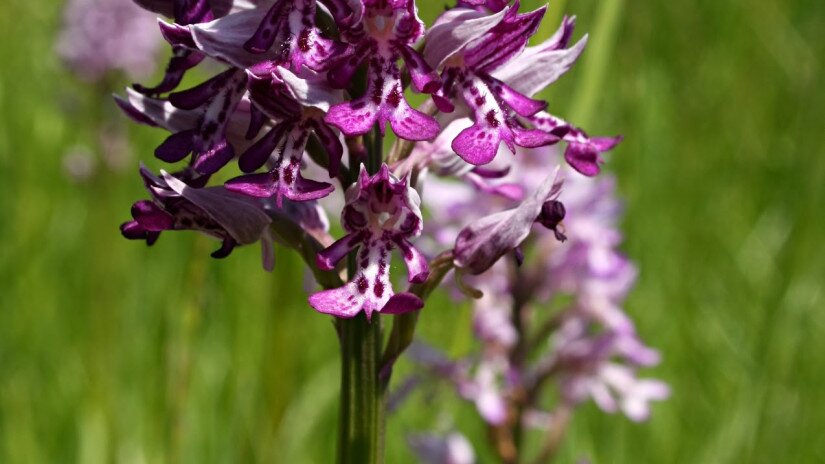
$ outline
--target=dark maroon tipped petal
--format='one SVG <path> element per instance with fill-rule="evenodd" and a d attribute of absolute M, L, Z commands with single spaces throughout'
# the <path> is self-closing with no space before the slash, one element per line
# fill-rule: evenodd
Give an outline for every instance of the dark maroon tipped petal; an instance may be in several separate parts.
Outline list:
<path fill-rule="evenodd" d="M 406 45 L 398 48 L 403 58 L 415 89 L 421 93 L 431 94 L 437 91 L 441 86 L 441 81 L 437 73 L 429 66 L 421 55 L 410 47 Z"/>
<path fill-rule="evenodd" d="M 196 171 L 201 174 L 210 175 L 216 172 L 234 158 L 234 150 L 230 144 L 225 140 L 220 140 L 215 146 L 204 152 L 198 154 L 193 166 Z"/>
<path fill-rule="evenodd" d="M 255 105 L 250 105 L 250 120 L 245 136 L 246 140 L 251 140 L 255 138 L 258 134 L 266 122 L 267 118 L 265 114 Z"/>
<path fill-rule="evenodd" d="M 171 135 L 164 140 L 155 150 L 155 156 L 165 162 L 172 163 L 180 161 L 193 151 L 194 130 L 186 130 Z"/>
<path fill-rule="evenodd" d="M 273 153 L 283 141 L 284 134 L 289 129 L 287 123 L 282 123 L 277 125 L 266 133 L 267 134 L 251 146 L 239 157 L 239 166 L 242 171 L 246 173 L 253 172 L 263 166 Z"/>
<path fill-rule="evenodd" d="M 131 209 L 131 213 L 135 221 L 146 231 L 155 231 L 155 232 L 172 229 L 174 225 L 174 217 L 152 202 L 147 200 L 144 200 L 134 203 Z"/>
<path fill-rule="evenodd" d="M 330 69 L 327 76 L 329 84 L 338 89 L 345 88 L 351 83 L 354 75 L 358 68 L 369 56 L 366 49 L 362 48 L 357 48 L 350 56 L 345 59 L 338 60 Z"/>
<path fill-rule="evenodd" d="M 182 109 L 195 109 L 205 104 L 220 92 L 229 79 L 237 72 L 235 69 L 230 69 L 190 89 L 170 94 L 168 99 L 170 103 L 176 107 Z"/>
<path fill-rule="evenodd" d="M 431 95 L 432 99 L 439 111 L 446 113 L 452 113 L 455 109 L 455 105 L 448 99 L 440 95 L 434 94 Z"/>
<path fill-rule="evenodd" d="M 120 229 L 121 232 L 124 237 L 131 240 L 146 239 L 149 232 L 141 226 L 137 221 L 133 220 L 128 222 L 121 224 Z"/>
<path fill-rule="evenodd" d="M 327 271 L 334 269 L 337 264 L 350 252 L 358 246 L 363 241 L 364 233 L 352 233 L 346 235 L 316 255 L 316 264 L 319 269 Z"/>
<path fill-rule="evenodd" d="M 189 28 L 188 27 L 175 24 L 170 24 L 163 21 L 158 22 L 163 38 L 173 46 L 185 47 L 191 49 L 196 49 L 197 47 L 193 39 Z"/>
<path fill-rule="evenodd" d="M 381 310 L 380 312 L 384 314 L 403 314 L 419 310 L 423 308 L 424 304 L 423 300 L 414 294 L 406 292 L 402 292 L 392 296 Z"/>
<path fill-rule="evenodd" d="M 333 130 L 324 122 L 313 118 L 312 123 L 315 134 L 327 152 L 329 165 L 328 166 L 328 173 L 331 178 L 337 177 L 339 172 L 343 155 L 343 146 L 340 140 Z"/>

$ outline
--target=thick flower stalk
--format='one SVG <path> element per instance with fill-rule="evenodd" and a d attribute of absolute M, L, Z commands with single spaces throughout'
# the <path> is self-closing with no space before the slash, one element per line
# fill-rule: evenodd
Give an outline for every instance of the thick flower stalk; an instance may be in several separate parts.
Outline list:
<path fill-rule="evenodd" d="M 309 307 L 334 318 L 343 356 L 338 462 L 381 462 L 385 396 L 394 364 L 412 341 L 417 318 L 448 272 L 455 270 L 457 288 L 478 299 L 475 329 L 487 347 L 476 362 L 441 363 L 463 397 L 476 403 L 483 416 L 504 437 L 516 418 L 527 418 L 529 403 L 513 403 L 513 386 L 554 380 L 563 386 L 565 405 L 591 398 L 640 418 L 648 399 L 663 396 L 647 383 L 634 381 L 632 363 L 609 361 L 618 356 L 649 365 L 628 319 L 615 309 L 623 294 L 581 263 L 610 253 L 616 242 L 570 225 L 569 214 L 591 214 L 589 205 L 569 209 L 556 157 L 544 152 L 525 170 L 523 148 L 537 149 L 565 141 L 567 164 L 589 176 L 599 172 L 602 152 L 612 148 L 620 139 L 594 137 L 546 111 L 548 105 L 534 96 L 569 70 L 586 45 L 586 37 L 570 47 L 574 21 L 566 18 L 556 34 L 538 46 L 528 47 L 546 9 L 524 12 L 516 0 L 462 0 L 446 10 L 429 30 L 419 17 L 415 0 L 136 0 L 139 5 L 171 19 L 159 22 L 160 33 L 174 50 L 161 83 L 149 88 L 136 84 L 115 102 L 133 121 L 169 132 L 154 152 L 156 162 L 174 165 L 157 176 L 143 166 L 140 173 L 151 198 L 134 203 L 131 220 L 122 225 L 122 235 L 154 244 L 163 231 L 197 230 L 221 241 L 213 257 L 226 258 L 235 247 L 261 242 L 266 269 L 273 266 L 273 243 L 298 252 L 320 287 L 308 295 Z M 525 371 L 525 325 L 507 309 L 512 301 L 546 301 L 554 292 L 575 293 L 577 304 L 558 318 L 566 338 L 544 334 L 542 345 L 551 347 L 547 370 Z M 473 459 L 466 440 L 452 432 L 444 443 L 433 437 L 415 440 L 424 456 L 445 456 L 462 463 Z M 202 63 L 212 63 L 212 77 L 187 89 L 179 89 L 183 75 Z M 458 180 L 461 192 L 442 195 L 427 173 Z M 531 258 L 534 247 L 548 247 L 552 272 L 541 272 Z M 339 218 L 343 235 L 336 240 L 331 237 L 326 213 Z M 395 261 L 405 263 L 407 278 L 397 282 L 390 271 Z M 410 92 L 427 95 L 427 103 L 415 109 L 408 99 Z M 589 329 L 595 325 L 610 327 L 596 340 Z M 382 334 L 387 316 L 394 321 L 387 337 Z M 593 346 L 582 359 L 576 344 Z M 613 394 L 614 404 L 604 400 L 604 388 Z M 427 224 L 421 209 L 429 210 L 432 224 Z M 500 148 L 516 155 L 496 157 Z"/>

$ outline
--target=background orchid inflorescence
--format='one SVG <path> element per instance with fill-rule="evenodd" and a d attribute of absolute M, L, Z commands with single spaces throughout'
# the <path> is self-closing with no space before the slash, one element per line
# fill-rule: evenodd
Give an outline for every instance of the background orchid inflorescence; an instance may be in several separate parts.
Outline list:
<path fill-rule="evenodd" d="M 559 385 L 561 407 L 566 410 L 590 397 L 607 412 L 619 409 L 635 420 L 646 418 L 648 401 L 668 396 L 663 383 L 635 379 L 635 367 L 655 364 L 659 356 L 639 342 L 632 323 L 619 307 L 635 276 L 634 267 L 615 250 L 621 239 L 614 225 L 618 212 L 610 179 L 592 180 L 600 171 L 603 153 L 620 143 L 621 137 L 594 137 L 552 113 L 536 95 L 567 72 L 583 52 L 588 37 L 572 42 L 575 18 L 567 17 L 549 39 L 529 47 L 528 40 L 537 32 L 546 8 L 523 12 L 518 1 L 464 0 L 445 10 L 428 29 L 419 18 L 415 0 L 137 0 L 142 7 L 171 19 L 159 22 L 161 34 L 173 48 L 163 79 L 155 86 L 134 85 L 115 101 L 134 121 L 170 132 L 153 154 L 173 167 L 156 173 L 142 165 L 139 171 L 151 198 L 134 203 L 131 220 L 120 227 L 124 237 L 154 243 L 165 230 L 198 230 L 222 241 L 212 257 L 227 257 L 235 247 L 260 242 L 265 269 L 274 267 L 274 243 L 298 251 L 321 288 L 307 297 L 314 310 L 345 319 L 360 317 L 380 327 L 376 313 L 397 315 L 376 375 L 385 388 L 395 361 L 411 342 L 416 317 L 431 292 L 451 273 L 453 294 L 474 300 L 474 329 L 483 346 L 479 357 L 454 363 L 419 344 L 412 354 L 424 365 L 454 382 L 461 396 L 473 401 L 498 438 L 499 456 L 508 460 L 522 423 L 551 428 L 538 394 L 551 378 Z M 185 73 L 203 62 L 215 75 L 192 88 L 180 89 Z M 561 294 L 573 295 L 573 301 L 552 315 L 538 314 Z M 399 283 L 390 270 L 399 259 L 406 263 L 406 283 Z M 334 238 L 327 215 L 339 216 L 344 233 Z M 562 169 L 556 146 L 564 145 Z M 342 341 L 349 335 L 338 325 Z"/>

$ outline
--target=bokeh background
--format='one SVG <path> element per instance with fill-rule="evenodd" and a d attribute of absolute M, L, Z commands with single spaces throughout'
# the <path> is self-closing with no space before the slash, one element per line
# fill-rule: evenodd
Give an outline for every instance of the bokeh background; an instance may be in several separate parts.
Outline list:
<path fill-rule="evenodd" d="M 577 37 L 588 30 L 592 40 L 580 64 L 546 94 L 552 109 L 595 134 L 624 133 L 626 141 L 608 157 L 608 169 L 617 174 L 627 206 L 625 251 L 641 267 L 640 281 L 626 306 L 645 340 L 663 352 L 663 364 L 645 374 L 662 378 L 673 387 L 672 399 L 655 405 L 652 421 L 639 425 L 587 405 L 578 411 L 558 462 L 588 458 L 597 463 L 778 463 L 825 462 L 825 218 L 825 72 L 825 3 L 820 0 L 700 0 L 693 2 L 608 0 L 558 0 L 552 3 L 542 36 L 552 33 L 564 12 L 578 15 Z M 223 262 L 207 257 L 216 243 L 193 234 L 167 234 L 152 248 L 122 239 L 116 227 L 128 218 L 130 202 L 145 196 L 136 173 L 138 158 L 154 166 L 151 154 L 164 132 L 130 125 L 116 112 L 107 94 L 131 82 L 123 76 L 90 86 L 65 69 L 54 52 L 63 2 L 40 0 L 5 0 L 0 18 L 0 463 L 129 463 L 330 462 L 334 449 L 338 375 L 337 343 L 330 320 L 307 308 L 299 259 L 281 248 L 274 274 L 261 271 L 257 247 L 241 248 Z M 388 463 L 414 462 L 403 437 L 430 424 L 439 409 L 455 410 L 460 428 L 474 441 L 482 462 L 489 462 L 483 431 L 471 421 L 473 407 L 456 402 L 445 392 L 431 408 L 404 407 L 389 420 Z M 454 354 L 471 345 L 468 308 L 456 307 L 441 298 L 422 315 L 421 335 Z M 442 2 L 421 1 L 422 16 L 432 21 Z M 116 136 L 121 130 L 129 135 L 126 147 Z"/>

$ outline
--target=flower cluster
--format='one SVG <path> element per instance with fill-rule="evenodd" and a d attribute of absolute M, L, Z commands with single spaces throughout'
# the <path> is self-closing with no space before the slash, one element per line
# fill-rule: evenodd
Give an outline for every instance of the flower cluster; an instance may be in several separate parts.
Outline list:
<path fill-rule="evenodd" d="M 172 0 L 139 0 L 141 6 L 172 19 L 158 22 L 161 34 L 174 51 L 160 84 L 150 87 L 137 84 L 116 100 L 121 109 L 136 122 L 165 129 L 171 133 L 155 150 L 155 157 L 176 167 L 156 178 L 144 167 L 140 171 L 153 199 L 135 203 L 132 220 L 121 228 L 127 238 L 141 238 L 152 244 L 163 230 L 196 229 L 215 237 L 224 243 L 214 257 L 224 257 L 236 246 L 267 239 L 274 229 L 290 229 L 297 241 L 279 240 L 297 249 L 329 247 L 307 262 L 315 273 L 339 274 L 336 265 L 353 252 L 346 284 L 311 295 L 310 304 L 320 312 L 346 317 L 377 312 L 397 313 L 419 309 L 424 302 L 412 292 L 393 292 L 390 250 L 398 249 L 409 270 L 409 284 L 421 284 L 430 276 L 426 258 L 411 242 L 424 227 L 416 178 L 430 169 L 445 171 L 483 187 L 501 174 L 488 167 L 500 147 L 542 147 L 566 140 L 569 164 L 586 175 L 599 172 L 600 152 L 612 147 L 619 139 L 588 138 L 583 131 L 545 112 L 546 104 L 532 97 L 566 72 L 584 49 L 586 37 L 571 47 L 573 21 L 566 18 L 557 33 L 538 46 L 526 47 L 546 9 L 522 12 L 519 3 L 462 1 L 442 14 L 428 31 L 421 20 L 414 0 L 279 0 L 261 5 L 244 1 Z M 520 243 L 558 195 L 561 183 L 554 174 L 553 159 L 547 158 L 540 168 L 551 176 L 516 208 L 468 225 L 453 245 L 453 265 L 470 274 L 482 273 Z M 274 214 L 287 208 L 320 211 L 316 202 L 337 192 L 347 192 L 340 223 L 348 234 L 335 242 L 328 234 L 309 233 L 289 214 Z M 216 75 L 189 89 L 178 89 L 185 73 L 206 60 L 224 67 Z M 421 149 L 449 135 L 449 152 L 430 157 Z M 242 174 L 214 187 L 206 186 L 223 171 L 230 171 L 235 159 Z M 417 110 L 407 101 L 407 91 L 428 95 L 432 99 Z M 398 139 L 386 158 L 381 150 L 388 125 Z M 448 130 L 454 121 L 470 121 L 457 134 Z"/>
<path fill-rule="evenodd" d="M 544 424 L 540 388 L 551 380 L 560 386 L 561 409 L 591 398 L 606 411 L 622 410 L 633 420 L 646 418 L 649 401 L 668 396 L 663 383 L 635 378 L 636 367 L 655 364 L 659 356 L 640 342 L 633 325 L 620 306 L 636 275 L 633 266 L 615 250 L 621 238 L 615 226 L 618 211 L 610 178 L 590 179 L 601 171 L 602 154 L 620 142 L 620 137 L 589 137 L 583 130 L 554 115 L 536 95 L 570 69 L 586 47 L 587 36 L 573 43 L 574 18 L 565 17 L 555 34 L 537 45 L 528 46 L 547 9 L 523 12 L 519 0 L 460 0 L 426 29 L 414 0 L 275 0 L 267 3 L 238 0 L 135 0 L 144 7 L 172 19 L 158 24 L 173 53 L 159 84 L 149 87 L 136 84 L 115 102 L 134 121 L 170 132 L 153 154 L 161 161 L 175 166 L 156 175 L 144 166 L 139 170 L 151 198 L 133 204 L 132 219 L 121 227 L 124 236 L 153 244 L 164 230 L 197 230 L 222 241 L 214 256 L 222 259 L 238 246 L 262 242 L 265 268 L 272 269 L 274 242 L 298 251 L 322 288 L 309 296 L 309 304 L 319 312 L 345 319 L 361 315 L 374 322 L 377 313 L 398 315 L 379 371 L 387 378 L 392 363 L 408 345 L 412 330 L 404 315 L 422 309 L 429 294 L 452 269 L 456 278 L 455 291 L 475 298 L 474 331 L 484 347 L 477 358 L 454 363 L 419 347 L 417 357 L 456 383 L 462 396 L 475 402 L 482 416 L 494 427 L 511 427 L 515 423 Z M 455 454 L 460 462 L 472 460 L 472 452 L 458 434 L 443 445 L 433 438 L 413 440 L 426 455 Z M 215 75 L 189 89 L 178 89 L 185 74 L 205 61 Z M 393 283 L 393 256 L 406 264 L 407 281 Z M 326 213 L 339 217 L 343 235 L 336 240 L 331 235 Z M 562 299 L 572 296 L 572 301 L 553 315 L 542 309 Z M 333 197 L 344 198 L 330 212 L 318 206 Z M 551 146 L 564 143 L 564 170 Z M 422 94 L 426 103 L 413 108 L 411 93 Z"/>

